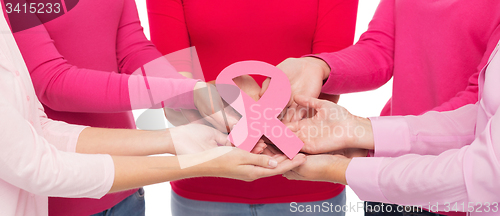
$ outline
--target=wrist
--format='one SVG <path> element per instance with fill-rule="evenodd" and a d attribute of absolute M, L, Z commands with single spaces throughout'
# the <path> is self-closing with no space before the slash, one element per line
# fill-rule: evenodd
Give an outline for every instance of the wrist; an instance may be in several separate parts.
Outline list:
<path fill-rule="evenodd" d="M 336 163 L 329 167 L 329 181 L 333 183 L 344 184 L 342 185 L 347 185 L 346 174 L 347 169 L 352 159 L 343 157 L 338 159 Z"/>
<path fill-rule="evenodd" d="M 321 74 L 322 80 L 326 80 L 328 78 L 331 71 L 331 69 L 329 65 L 322 59 L 317 57 L 303 57 L 310 63 L 319 66 L 321 69 Z"/>
<path fill-rule="evenodd" d="M 372 125 L 370 120 L 371 119 L 358 117 L 357 120 L 357 127 L 361 128 L 362 133 L 356 135 L 357 138 L 354 145 L 355 147 L 364 149 L 373 150 L 374 150 L 374 141 Z"/>
<path fill-rule="evenodd" d="M 171 134 L 171 129 L 167 129 L 163 131 L 158 131 L 159 135 L 161 138 L 161 142 L 162 144 L 166 143 L 166 146 L 163 153 L 166 153 L 175 155 L 176 153 Z"/>

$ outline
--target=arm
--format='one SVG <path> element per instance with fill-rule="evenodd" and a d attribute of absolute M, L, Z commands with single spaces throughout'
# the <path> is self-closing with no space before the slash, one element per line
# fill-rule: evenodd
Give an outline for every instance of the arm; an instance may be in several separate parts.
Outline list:
<path fill-rule="evenodd" d="M 146 64 L 163 56 L 157 49 L 154 44 L 145 37 L 139 18 L 135 0 L 125 0 L 122 12 L 122 14 L 117 34 L 117 55 L 119 66 L 119 71 L 123 73 L 131 74 L 137 69 Z M 180 79 L 185 77 L 178 73 L 170 64 L 168 61 L 162 61 L 161 65 L 166 68 L 163 70 L 150 71 L 160 74 L 161 77 L 167 77 Z"/>
<path fill-rule="evenodd" d="M 0 136 L 2 140 L 0 144 L 0 166 L 2 170 L 0 173 L 0 179 L 34 194 L 50 196 L 100 198 L 108 192 L 113 182 L 114 168 L 112 158 L 108 155 L 87 155 L 64 152 L 58 150 L 40 135 L 35 130 L 12 105 L 5 102 L 6 101 L 0 94 L 0 115 L 3 122 L 1 127 Z M 83 127 L 73 126 L 60 131 L 60 135 L 68 138 L 59 140 L 59 146 L 71 146 L 72 142 L 76 142 L 76 138 Z"/>
<path fill-rule="evenodd" d="M 40 25 L 14 34 L 16 40 L 31 75 L 36 92 L 41 101 L 50 108 L 59 111 L 82 112 L 99 112 L 97 113 L 128 111 L 132 108 L 130 95 L 145 94 L 145 98 L 149 98 L 148 91 L 145 86 L 143 77 L 104 71 L 85 69 L 68 64 L 64 57 L 59 54 L 44 25 Z M 177 95 L 193 90 L 196 81 L 183 78 L 178 79 L 157 77 L 148 79 L 149 84 L 160 88 L 154 90 L 158 92 L 157 102 L 173 99 L 166 103 L 176 108 L 193 108 L 193 101 L 188 99 L 181 100 Z M 148 75 L 153 74 L 157 71 L 175 70 L 158 54 L 160 58 L 152 62 L 153 67 L 149 67 Z M 133 108 L 151 108 L 151 100 L 138 102 L 131 101 L 138 104 Z M 120 66 L 132 70 L 132 66 Z M 114 98 L 109 98 L 110 94 Z"/>
<path fill-rule="evenodd" d="M 456 149 L 446 151 L 437 156 L 429 156 L 407 155 L 396 158 L 354 158 L 346 171 L 347 181 L 360 198 L 365 200 L 390 202 L 407 205 L 425 205 L 430 202 L 434 203 L 439 202 L 439 210 L 446 210 L 445 202 L 458 202 L 459 206 L 463 201 L 467 207 L 468 202 L 481 203 L 497 201 L 499 192 L 498 181 L 500 177 L 498 165 L 500 134 L 500 120 L 499 109 L 496 114 L 490 119 L 484 131 L 473 141 L 471 145 Z"/>
<path fill-rule="evenodd" d="M 500 164 L 497 159 L 500 155 L 500 133 L 500 121 L 499 108 L 496 113 L 487 123 L 485 128 L 470 145 L 466 145 L 458 149 L 452 149 L 445 151 L 438 155 L 426 155 L 408 154 L 395 158 L 384 158 L 380 157 L 348 159 L 337 155 L 308 155 L 306 163 L 285 174 L 289 179 L 327 181 L 348 184 L 362 200 L 418 206 L 425 208 L 430 208 L 429 204 L 438 206 L 432 207 L 432 211 L 471 211 L 476 210 L 485 211 L 488 203 L 492 205 L 498 201 L 500 172 L 498 168 Z M 452 209 L 456 203 L 459 209 Z M 464 209 L 460 208 L 463 203 Z"/>
<path fill-rule="evenodd" d="M 475 139 L 475 128 L 478 106 L 470 104 L 453 111 L 443 112 L 437 112 L 433 111 L 425 113 L 421 116 L 403 116 L 370 118 L 373 130 L 373 143 L 365 146 L 371 146 L 371 149 L 375 148 L 375 157 L 395 157 L 407 154 L 433 155 L 437 155 L 449 149 L 458 149 L 470 144 Z"/>
<path fill-rule="evenodd" d="M 469 79 L 468 85 L 465 90 L 457 93 L 455 97 L 452 98 L 446 102 L 437 107 L 436 107 L 431 110 L 438 111 L 444 111 L 453 110 L 458 108 L 467 104 L 472 104 L 478 102 L 478 80 L 479 74 L 483 68 L 488 62 L 493 50 L 497 47 L 498 42 L 500 39 L 500 26 L 498 26 L 490 37 L 487 45 L 486 50 L 476 71 Z"/>
<path fill-rule="evenodd" d="M 311 108 L 317 111 L 313 117 L 303 119 L 297 122 L 287 124 L 305 144 L 301 151 L 313 154 L 326 153 L 343 149 L 355 148 L 375 150 L 375 156 L 382 157 L 395 157 L 410 153 L 430 155 L 437 155 L 449 149 L 458 149 L 471 143 L 474 139 L 477 110 L 477 105 L 468 105 L 453 111 L 443 112 L 429 112 L 421 116 L 405 116 L 383 117 L 367 119 L 355 116 L 342 107 L 329 101 L 299 95 L 295 97 L 295 101 L 299 106 Z"/>
<path fill-rule="evenodd" d="M 360 39 L 355 45 L 338 52 L 328 53 L 323 53 L 317 56 L 325 61 L 331 67 L 322 70 L 323 79 L 327 79 L 322 89 L 322 93 L 333 94 L 341 94 L 359 91 L 371 90 L 381 86 L 385 83 L 392 77 L 393 69 L 394 41 L 394 0 L 382 0 L 367 31 L 362 35 Z"/>
<path fill-rule="evenodd" d="M 300 155 L 293 160 L 287 160 L 284 155 L 271 158 L 270 156 L 253 154 L 231 147 L 222 147 L 192 155 L 172 157 L 138 157 L 80 154 L 60 151 L 41 136 L 37 134 L 36 130 L 23 118 L 17 110 L 0 98 L 0 117 L 10 124 L 3 124 L 0 134 L 2 141 L 0 145 L 0 166 L 2 170 L 0 174 L 0 179 L 6 182 L 31 193 L 44 196 L 100 198 L 107 193 L 120 191 L 155 183 L 191 177 L 204 176 L 217 176 L 251 181 L 263 177 L 271 176 L 282 173 L 306 161 L 304 155 Z M 112 130 L 101 129 L 103 133 L 116 138 L 114 142 L 120 142 L 131 137 L 121 137 Z M 65 130 L 60 132 L 70 137 L 79 136 L 77 131 Z M 77 126 L 66 125 L 65 127 L 82 128 Z M 187 162 L 189 166 L 183 166 Z"/>

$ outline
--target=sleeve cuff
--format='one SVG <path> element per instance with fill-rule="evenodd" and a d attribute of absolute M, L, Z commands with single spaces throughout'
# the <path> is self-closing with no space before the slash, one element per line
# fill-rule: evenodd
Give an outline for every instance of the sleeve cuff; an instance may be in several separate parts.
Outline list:
<path fill-rule="evenodd" d="M 342 94 L 343 92 L 339 90 L 342 89 L 342 86 L 339 86 L 340 81 L 344 79 L 343 76 L 339 76 L 333 72 L 335 71 L 332 65 L 336 66 L 341 65 L 341 62 L 335 63 L 331 61 L 335 61 L 331 58 L 333 57 L 327 56 L 327 53 L 322 53 L 320 54 L 311 54 L 303 56 L 304 57 L 313 57 L 318 58 L 326 62 L 331 69 L 330 73 L 323 85 L 321 92 L 329 94 Z M 331 55 L 331 53 L 328 54 Z"/>
<path fill-rule="evenodd" d="M 353 158 L 350 163 L 346 171 L 346 179 L 349 186 L 356 194 L 361 200 L 366 201 L 382 202 L 386 203 L 390 203 L 383 194 L 379 185 L 379 168 L 384 158 L 361 158 Z"/>
<path fill-rule="evenodd" d="M 67 147 L 67 152 L 72 152 L 72 153 L 76 152 L 76 148 L 78 141 L 80 135 L 83 130 L 89 126 L 72 125 L 74 128 L 69 138 L 69 141 Z"/>
<path fill-rule="evenodd" d="M 400 156 L 411 152 L 410 135 L 408 125 L 404 117 L 398 116 L 391 116 L 389 117 L 374 117 L 370 118 L 372 124 L 374 139 L 374 146 L 375 150 L 373 155 L 376 157 L 391 157 Z"/>
<path fill-rule="evenodd" d="M 112 187 L 114 182 L 115 174 L 115 168 L 114 163 L 111 156 L 109 155 L 102 155 L 105 157 L 103 158 L 104 164 L 104 175 L 105 179 L 104 180 L 104 184 L 100 187 L 100 191 L 99 196 L 95 198 L 100 198 L 108 194 Z"/>

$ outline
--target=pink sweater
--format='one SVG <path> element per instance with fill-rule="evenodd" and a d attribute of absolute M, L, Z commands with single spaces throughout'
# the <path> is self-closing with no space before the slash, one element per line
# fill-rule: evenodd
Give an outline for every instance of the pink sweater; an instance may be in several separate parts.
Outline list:
<path fill-rule="evenodd" d="M 500 90 L 500 56 L 498 52 L 499 44 L 493 53 L 491 61 L 479 75 L 479 102 L 474 105 L 467 105 L 454 111 L 444 112 L 429 112 L 421 116 L 393 117 L 382 117 L 372 119 L 375 142 L 375 158 L 354 158 L 346 171 L 347 182 L 360 198 L 364 200 L 395 203 L 405 205 L 416 205 L 436 211 L 470 211 L 472 215 L 499 215 L 500 209 L 499 203 L 500 197 L 500 164 L 498 159 L 500 155 L 500 98 L 498 94 Z"/>
<path fill-rule="evenodd" d="M 341 94 L 353 92 L 371 90 L 379 87 L 393 77 L 393 92 L 392 99 L 382 111 L 382 115 L 416 115 L 431 110 L 443 111 L 452 110 L 477 101 L 477 81 L 479 69 L 483 67 L 500 37 L 499 25 L 500 21 L 500 1 L 496 0 L 473 1 L 467 0 L 382 0 L 369 26 L 368 31 L 363 34 L 357 44 L 338 52 L 318 55 L 331 66 L 331 73 L 323 88 L 323 92 L 333 94 Z"/>
<path fill-rule="evenodd" d="M 37 94 L 50 118 L 76 124 L 110 128 L 135 128 L 131 108 L 148 108 L 152 106 L 150 100 L 134 100 L 138 98 L 149 99 L 150 90 L 156 90 L 153 92 L 154 104 L 165 100 L 165 106 L 176 108 L 194 108 L 192 94 L 185 98 L 173 97 L 193 90 L 196 80 L 183 79 L 144 36 L 139 20 L 134 0 L 115 0 L 111 1 L 89 0 L 81 1 L 66 14 L 42 25 L 15 33 L 14 35 L 30 73 Z M 113 206 L 135 191 L 129 191 L 105 196 L 102 200 L 82 199 L 68 199 L 54 198 L 50 200 L 50 215 L 88 215 L 102 211 Z M 140 66 L 155 60 L 153 66 L 148 66 L 148 73 L 161 73 L 170 78 L 148 78 L 149 90 L 147 89 L 142 76 L 130 76 L 133 72 L 141 74 Z M 27 14 L 22 18 L 29 22 L 38 18 L 33 14 Z"/>

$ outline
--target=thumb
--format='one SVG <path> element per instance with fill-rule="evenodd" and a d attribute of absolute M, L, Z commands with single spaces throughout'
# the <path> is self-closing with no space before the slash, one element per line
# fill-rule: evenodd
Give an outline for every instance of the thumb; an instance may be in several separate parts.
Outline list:
<path fill-rule="evenodd" d="M 261 91 L 260 89 L 259 97 L 262 97 L 267 89 L 268 89 L 270 81 L 272 80 L 269 77 L 267 78 L 263 81 Z"/>
<path fill-rule="evenodd" d="M 278 165 L 278 161 L 275 159 L 267 155 L 247 154 L 247 164 L 249 165 L 253 165 L 262 167 L 267 168 L 276 168 Z"/>
<path fill-rule="evenodd" d="M 313 97 L 301 95 L 297 95 L 294 97 L 294 101 L 299 105 L 308 108 L 320 109 L 321 108 L 325 105 L 325 101 L 321 100 L 318 99 Z"/>

